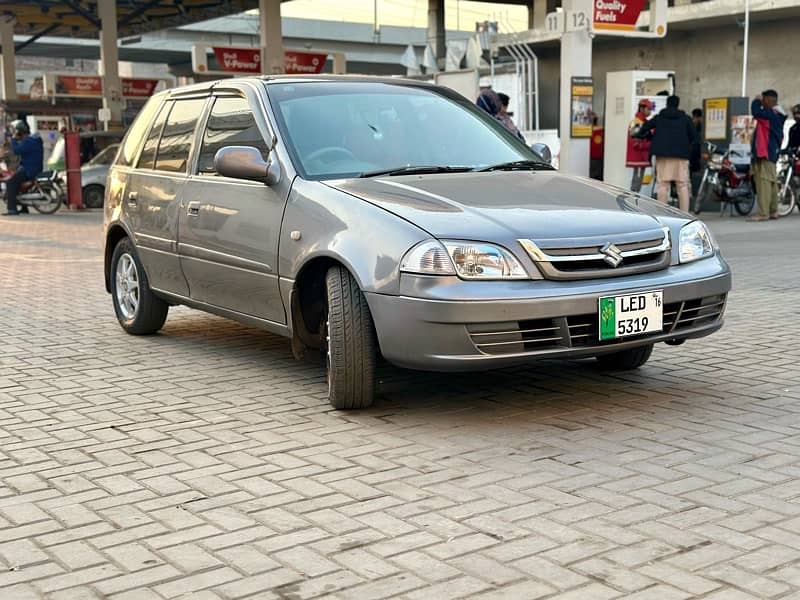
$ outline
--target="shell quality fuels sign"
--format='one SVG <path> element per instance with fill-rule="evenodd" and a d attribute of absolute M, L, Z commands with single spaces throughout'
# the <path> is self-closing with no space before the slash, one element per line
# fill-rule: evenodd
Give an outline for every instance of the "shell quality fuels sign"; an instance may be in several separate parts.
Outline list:
<path fill-rule="evenodd" d="M 593 7 L 593 30 L 627 30 L 632 31 L 636 29 L 636 24 L 640 14 L 645 6 L 646 0 L 594 0 Z"/>

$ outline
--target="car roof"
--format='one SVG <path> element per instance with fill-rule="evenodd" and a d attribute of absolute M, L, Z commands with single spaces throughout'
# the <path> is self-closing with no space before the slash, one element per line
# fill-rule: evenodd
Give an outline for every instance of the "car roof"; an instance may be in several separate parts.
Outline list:
<path fill-rule="evenodd" d="M 226 78 L 209 82 L 203 82 L 165 90 L 155 96 L 163 95 L 167 97 L 173 97 L 203 93 L 209 93 L 217 87 L 223 87 L 262 83 L 269 85 L 285 83 L 333 82 L 345 84 L 352 83 L 379 83 L 417 87 L 423 87 L 436 88 L 434 84 L 428 82 L 398 77 L 381 77 L 362 75 L 265 75 L 257 76 Z"/>

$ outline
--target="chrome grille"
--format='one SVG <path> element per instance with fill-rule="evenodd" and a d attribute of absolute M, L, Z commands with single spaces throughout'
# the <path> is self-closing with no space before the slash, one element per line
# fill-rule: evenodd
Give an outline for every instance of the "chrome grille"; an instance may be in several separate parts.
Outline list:
<path fill-rule="evenodd" d="M 579 348 L 614 344 L 618 340 L 599 341 L 599 318 L 597 312 L 588 314 L 498 323 L 470 324 L 467 329 L 472 341 L 481 353 L 493 355 L 500 355 L 570 348 Z M 720 319 L 724 311 L 726 299 L 725 294 L 703 298 L 665 304 L 663 316 L 663 332 L 678 332 L 696 327 L 712 324 Z M 651 337 L 653 333 L 640 336 L 634 336 L 623 338 L 626 340 Z"/>
<path fill-rule="evenodd" d="M 623 276 L 663 269 L 670 265 L 671 245 L 669 229 L 665 227 L 660 229 L 593 239 L 580 238 L 572 240 L 540 240 L 536 241 L 525 239 L 518 240 L 546 279 L 565 280 L 588 279 Z M 614 253 L 622 259 L 617 265 L 613 258 Z M 612 247 L 612 253 L 607 252 L 608 247 Z"/>

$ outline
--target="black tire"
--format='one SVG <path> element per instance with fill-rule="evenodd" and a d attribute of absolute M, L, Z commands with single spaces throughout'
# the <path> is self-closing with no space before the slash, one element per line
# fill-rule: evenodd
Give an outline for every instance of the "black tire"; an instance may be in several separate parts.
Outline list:
<path fill-rule="evenodd" d="M 707 180 L 704 179 L 701 184 L 697 192 L 694 202 L 694 209 L 693 211 L 695 215 L 701 214 L 703 205 L 705 202 L 710 191 L 711 187 Z"/>
<path fill-rule="evenodd" d="M 82 197 L 83 203 L 86 208 L 102 208 L 104 203 L 104 187 L 97 184 L 92 184 L 85 187 L 82 192 Z"/>
<path fill-rule="evenodd" d="M 326 273 L 326 289 L 327 309 L 323 321 L 324 345 L 326 360 L 329 402 L 335 409 L 358 409 L 370 406 L 374 398 L 377 345 L 373 321 L 365 298 L 353 276 L 342 266 L 333 266 Z"/>
<path fill-rule="evenodd" d="M 47 195 L 50 200 L 47 204 L 35 203 L 31 206 L 38 212 L 42 214 L 52 214 L 59 210 L 62 203 L 62 200 L 57 189 L 47 183 L 42 183 L 40 186 L 44 194 Z"/>
<path fill-rule="evenodd" d="M 796 197 L 794 189 L 790 186 L 787 186 L 785 190 L 779 193 L 778 214 L 781 217 L 789 216 L 796 205 Z"/>
<path fill-rule="evenodd" d="M 653 350 L 653 344 L 649 344 L 644 346 L 607 354 L 597 355 L 596 359 L 600 367 L 606 370 L 623 371 L 636 369 L 642 366 L 647 362 L 651 355 Z"/>
<path fill-rule="evenodd" d="M 120 240 L 116 246 L 111 260 L 109 278 L 111 282 L 111 291 L 115 312 L 119 323 L 126 332 L 136 335 L 150 335 L 161 329 L 167 317 L 169 306 L 165 301 L 155 295 L 150 288 L 145 271 L 133 245 L 127 237 Z M 122 269 L 130 267 L 138 285 L 135 306 L 132 299 L 133 289 L 131 285 L 123 285 L 120 269 L 120 262 L 124 263 Z M 127 296 L 129 289 L 132 296 Z"/>
<path fill-rule="evenodd" d="M 733 203 L 737 213 L 742 216 L 746 216 L 750 214 L 754 207 L 756 198 L 755 194 L 752 190 L 748 195 L 736 199 Z"/>

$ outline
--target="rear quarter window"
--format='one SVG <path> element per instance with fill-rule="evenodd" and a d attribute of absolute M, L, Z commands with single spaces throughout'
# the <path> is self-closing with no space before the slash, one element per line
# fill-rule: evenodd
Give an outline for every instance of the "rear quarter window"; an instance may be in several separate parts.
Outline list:
<path fill-rule="evenodd" d="M 132 166 L 134 162 L 155 114 L 162 102 L 162 98 L 151 98 L 145 105 L 139 113 L 124 138 L 119 152 L 117 156 L 115 164 L 121 166 Z"/>

